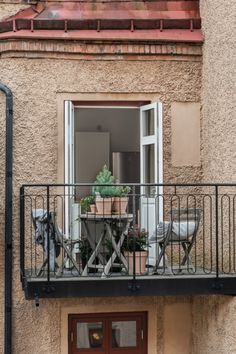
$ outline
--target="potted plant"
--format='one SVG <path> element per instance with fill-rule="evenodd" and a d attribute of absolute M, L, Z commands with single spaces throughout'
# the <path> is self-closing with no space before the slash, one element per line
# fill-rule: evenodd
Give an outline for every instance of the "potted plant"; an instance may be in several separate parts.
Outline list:
<path fill-rule="evenodd" d="M 93 187 L 93 192 L 96 196 L 96 205 L 97 213 L 100 214 L 112 214 L 113 199 L 117 192 L 116 189 L 117 187 L 112 184 L 115 184 L 115 178 L 109 170 L 105 164 L 102 169 L 97 176 L 95 181 L 94 184 L 100 184 L 98 187 L 98 185 Z"/>
<path fill-rule="evenodd" d="M 95 196 L 93 195 L 89 195 L 91 196 L 87 196 L 81 199 L 80 203 L 81 207 L 81 213 L 84 214 L 88 212 L 94 213 L 95 215 L 96 211 L 95 200 Z"/>
<path fill-rule="evenodd" d="M 131 188 L 128 186 L 117 186 L 116 189 L 116 195 L 114 199 L 113 208 L 114 212 L 118 214 L 125 214 L 127 210 L 128 202 L 129 200 L 128 195 L 130 192 Z"/>
<path fill-rule="evenodd" d="M 137 224 L 132 227 L 130 227 L 122 245 L 121 250 L 127 260 L 128 264 L 128 271 L 129 275 L 132 275 L 134 271 L 134 262 L 135 264 L 135 274 L 140 275 L 145 274 L 146 268 L 146 263 L 148 255 L 147 246 L 147 240 L 148 234 L 145 229 L 141 229 Z"/>

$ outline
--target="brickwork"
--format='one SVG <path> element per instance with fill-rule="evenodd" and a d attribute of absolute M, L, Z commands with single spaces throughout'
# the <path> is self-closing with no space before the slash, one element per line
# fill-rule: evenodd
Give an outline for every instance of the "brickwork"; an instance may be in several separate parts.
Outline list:
<path fill-rule="evenodd" d="M 181 59 L 188 60 L 189 56 L 191 61 L 195 56 L 197 61 L 201 59 L 202 49 L 201 45 L 177 44 L 166 44 L 124 43 L 96 43 L 92 42 L 88 43 L 67 41 L 68 42 L 38 40 L 36 41 L 19 40 L 17 41 L 11 40 L 0 42 L 0 53 L 10 56 L 12 52 L 14 57 L 18 53 L 27 53 L 27 56 L 34 56 L 41 55 L 41 53 L 48 53 L 48 55 L 58 56 L 66 54 L 78 58 L 79 55 L 85 55 L 87 59 L 93 59 L 95 55 L 100 57 L 107 56 L 113 57 L 116 60 L 124 57 L 132 59 L 138 59 L 143 57 L 152 59 L 163 58 L 168 60 L 173 59 Z"/>

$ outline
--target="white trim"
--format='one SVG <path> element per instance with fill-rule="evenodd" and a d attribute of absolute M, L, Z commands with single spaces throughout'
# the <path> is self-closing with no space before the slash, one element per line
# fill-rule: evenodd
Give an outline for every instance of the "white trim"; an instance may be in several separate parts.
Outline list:
<path fill-rule="evenodd" d="M 140 179 L 141 183 L 145 183 L 145 162 L 144 147 L 150 145 L 154 145 L 154 184 L 163 184 L 163 128 L 162 105 L 159 101 L 154 103 L 140 107 Z M 151 197 L 146 198 L 144 195 L 145 187 L 141 187 L 141 195 L 144 196 L 140 198 L 141 218 L 141 226 L 148 229 L 150 235 L 154 232 L 159 222 L 163 220 L 163 198 L 161 197 L 163 194 L 163 186 L 159 187 L 155 187 L 155 194 L 161 196 L 157 198 Z M 145 117 L 144 113 L 150 110 L 154 110 L 154 135 L 144 135 L 144 121 Z M 155 265 L 156 259 L 159 252 L 157 245 L 151 245 L 149 252 L 149 265 Z"/>
<path fill-rule="evenodd" d="M 65 101 L 64 104 L 64 183 L 67 184 L 68 182 L 69 176 L 68 157 L 68 118 L 69 107 L 70 101 Z"/>
<path fill-rule="evenodd" d="M 163 168 L 163 106 L 161 102 L 159 102 L 158 105 L 158 149 L 159 161 L 158 165 L 159 171 L 158 170 L 159 179 L 159 183 L 162 184 L 163 184 L 163 178 L 164 173 Z M 163 221 L 163 200 L 164 199 L 160 198 L 159 205 L 159 221 Z M 163 186 L 159 187 L 159 194 L 162 195 L 163 195 Z"/>
<path fill-rule="evenodd" d="M 64 170 L 64 184 L 74 184 L 74 107 L 71 101 L 64 101 L 64 107 L 65 111 L 64 112 L 64 143 L 65 141 L 64 150 L 65 157 Z M 65 210 L 64 231 L 66 236 L 70 235 L 71 217 L 71 206 L 73 195 L 73 187 L 65 187 L 64 210 Z"/>
<path fill-rule="evenodd" d="M 144 161 L 143 146 L 154 144 L 154 156 L 155 164 L 154 183 L 159 184 L 157 183 L 162 183 L 163 179 L 163 158 L 162 139 L 163 141 L 162 132 L 162 115 L 161 113 L 162 109 L 162 105 L 159 101 L 154 103 L 150 104 L 140 107 L 140 180 L 141 184 L 145 182 L 144 179 Z M 143 136 L 144 130 L 144 112 L 151 110 L 152 108 L 154 111 L 154 134 Z M 143 194 L 143 187 L 141 192 Z M 161 150 L 160 148 L 161 145 Z"/>

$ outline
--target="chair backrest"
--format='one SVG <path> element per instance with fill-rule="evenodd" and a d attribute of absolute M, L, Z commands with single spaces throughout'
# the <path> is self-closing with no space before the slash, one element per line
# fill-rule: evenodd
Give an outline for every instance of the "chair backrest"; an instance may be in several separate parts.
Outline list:
<path fill-rule="evenodd" d="M 49 238 L 54 241 L 55 245 L 57 245 L 58 241 L 57 232 L 57 228 L 55 225 L 55 213 L 51 212 L 49 214 L 49 223 L 48 221 L 48 217 L 47 210 L 43 209 L 36 209 L 32 210 L 32 220 L 35 230 L 35 242 L 43 247 L 45 251 L 47 241 L 48 229 L 49 227 Z"/>
<path fill-rule="evenodd" d="M 189 240 L 189 238 L 195 239 L 199 226 L 200 221 L 201 213 L 200 209 L 193 208 L 189 208 L 183 209 L 179 208 L 181 209 L 172 209 L 171 213 L 172 233 L 170 241 L 180 241 Z"/>

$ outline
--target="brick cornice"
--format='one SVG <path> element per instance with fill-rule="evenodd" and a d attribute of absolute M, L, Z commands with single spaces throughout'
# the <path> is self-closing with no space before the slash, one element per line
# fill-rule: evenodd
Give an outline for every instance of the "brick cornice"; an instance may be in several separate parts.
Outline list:
<path fill-rule="evenodd" d="M 115 42 L 74 41 L 36 40 L 17 40 L 6 40 L 0 42 L 0 54 L 2 57 L 7 56 L 19 56 L 46 57 L 73 57 L 90 59 L 94 59 L 94 55 L 99 58 L 110 57 L 116 59 L 128 58 L 129 59 L 153 59 L 157 57 L 182 59 L 187 60 L 194 57 L 200 57 L 202 54 L 202 45 L 179 43 L 160 43 L 149 43 L 131 42 L 133 43 Z"/>

